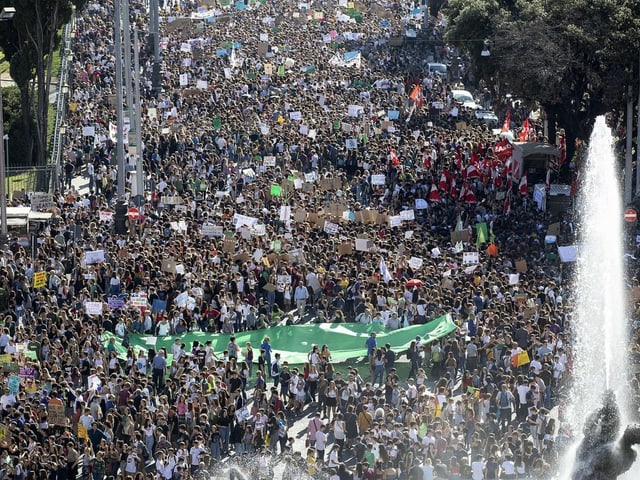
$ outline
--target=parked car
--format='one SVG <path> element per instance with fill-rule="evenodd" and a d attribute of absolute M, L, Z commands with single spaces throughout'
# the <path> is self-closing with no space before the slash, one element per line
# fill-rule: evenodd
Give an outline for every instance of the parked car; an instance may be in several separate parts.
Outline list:
<path fill-rule="evenodd" d="M 463 107 L 470 108 L 474 110 L 478 110 L 482 108 L 481 105 L 477 104 L 474 98 L 470 92 L 466 90 L 452 90 L 452 96 L 454 100 L 458 103 L 462 104 Z"/>
<path fill-rule="evenodd" d="M 437 75 L 445 77 L 448 75 L 448 68 L 446 64 L 438 63 L 428 63 L 428 71 L 430 75 Z"/>
<path fill-rule="evenodd" d="M 499 119 L 492 110 L 486 110 L 480 109 L 475 111 L 475 117 L 480 120 L 490 128 L 499 128 Z"/>

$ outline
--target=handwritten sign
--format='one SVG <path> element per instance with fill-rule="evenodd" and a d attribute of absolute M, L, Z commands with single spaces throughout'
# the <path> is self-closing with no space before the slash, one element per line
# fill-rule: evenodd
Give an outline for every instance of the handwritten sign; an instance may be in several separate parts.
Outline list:
<path fill-rule="evenodd" d="M 463 252 L 463 264 L 478 264 L 479 262 L 479 256 L 478 252 Z"/>
<path fill-rule="evenodd" d="M 40 271 L 42 272 L 38 272 L 34 273 L 33 280 L 33 287 L 36 289 L 40 288 L 44 288 L 46 286 L 47 276 L 47 272 L 45 271 Z"/>
<path fill-rule="evenodd" d="M 47 408 L 48 414 L 48 422 L 54 425 L 66 426 L 67 422 L 64 412 L 64 405 L 49 404 Z"/>
<path fill-rule="evenodd" d="M 89 315 L 101 315 L 103 306 L 102 302 L 86 302 L 85 307 L 86 313 Z"/>
<path fill-rule="evenodd" d="M 89 251 L 85 252 L 85 258 L 86 264 L 93 264 L 100 263 L 105 261 L 105 254 L 104 250 L 97 250 L 93 251 Z"/>
<path fill-rule="evenodd" d="M 143 292 L 139 292 L 141 293 L 136 293 L 131 295 L 131 304 L 136 307 L 146 307 L 148 304 L 148 298 L 147 293 Z"/>
<path fill-rule="evenodd" d="M 111 309 L 124 309 L 125 307 L 125 302 L 124 298 L 123 298 L 112 296 L 107 299 L 108 307 Z"/>
<path fill-rule="evenodd" d="M 27 366 L 20 366 L 18 372 L 18 376 L 21 378 L 35 378 L 35 368 Z"/>

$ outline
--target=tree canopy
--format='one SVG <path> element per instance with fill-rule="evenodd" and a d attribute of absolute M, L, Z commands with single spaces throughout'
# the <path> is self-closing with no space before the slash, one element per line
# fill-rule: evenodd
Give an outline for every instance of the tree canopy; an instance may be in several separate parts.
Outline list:
<path fill-rule="evenodd" d="M 47 160 L 47 129 L 53 53 L 60 40 L 60 28 L 70 21 L 74 6 L 82 9 L 88 0 L 0 0 L 0 9 L 7 6 L 14 6 L 16 13 L 12 19 L 3 23 L 0 33 L 0 46 L 11 65 L 10 72 L 21 93 L 22 124 L 21 131 L 25 134 L 20 138 L 31 140 L 30 144 L 21 150 L 38 165 L 44 165 Z"/>
<path fill-rule="evenodd" d="M 625 94 L 630 84 L 637 93 L 640 44 L 640 3 L 635 0 L 566 0 L 562 2 L 547 0 L 450 0 L 443 9 L 448 18 L 447 39 L 469 54 L 477 67 L 478 74 L 498 94 L 509 93 L 526 101 L 537 101 L 549 115 L 551 129 L 556 123 L 582 137 L 596 116 L 614 110 L 620 110 L 626 100 Z M 491 55 L 483 58 L 480 54 L 486 43 Z"/>

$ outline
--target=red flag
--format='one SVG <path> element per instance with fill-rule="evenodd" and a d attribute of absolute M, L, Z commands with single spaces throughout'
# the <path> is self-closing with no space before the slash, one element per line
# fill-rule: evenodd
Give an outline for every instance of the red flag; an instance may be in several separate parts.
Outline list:
<path fill-rule="evenodd" d="M 451 197 L 455 199 L 457 196 L 457 191 L 455 178 L 452 177 L 451 180 L 450 193 Z"/>
<path fill-rule="evenodd" d="M 510 109 L 509 109 L 506 114 L 506 116 L 502 127 L 501 132 L 508 132 L 510 129 L 510 113 L 511 113 Z"/>
<path fill-rule="evenodd" d="M 519 185 L 519 190 L 520 194 L 525 195 L 527 195 L 528 191 L 527 175 L 526 171 L 525 171 L 520 180 Z"/>
<path fill-rule="evenodd" d="M 511 210 L 510 203 L 510 195 L 507 195 L 505 198 L 503 206 L 503 213 L 504 215 L 508 215 L 509 214 Z"/>
<path fill-rule="evenodd" d="M 415 85 L 409 97 L 415 102 L 418 107 L 422 105 L 424 100 L 421 91 L 421 89 L 419 85 Z"/>
<path fill-rule="evenodd" d="M 559 137 L 559 141 L 557 142 L 557 146 L 560 151 L 560 165 L 562 165 L 566 160 L 566 137 L 564 133 L 564 129 L 561 129 L 560 132 Z"/>
<path fill-rule="evenodd" d="M 476 197 L 471 188 L 465 188 L 465 192 L 463 197 L 462 200 L 466 203 L 472 204 L 476 204 L 478 202 Z"/>
<path fill-rule="evenodd" d="M 448 188 L 448 183 L 447 178 L 444 172 L 441 175 L 441 177 L 438 186 L 441 191 L 446 192 Z"/>
<path fill-rule="evenodd" d="M 393 148 L 390 148 L 389 151 L 391 156 L 391 160 L 394 166 L 399 166 L 400 164 L 400 162 L 398 156 Z"/>
<path fill-rule="evenodd" d="M 521 131 L 519 135 L 519 141 L 521 142 L 525 142 L 528 140 L 529 134 L 529 121 L 528 116 L 523 123 Z"/>
<path fill-rule="evenodd" d="M 503 139 L 495 145 L 494 149 L 494 153 L 498 159 L 502 161 L 502 162 L 506 162 L 512 155 L 513 150 L 513 146 L 507 139 Z"/>
<path fill-rule="evenodd" d="M 468 179 L 476 178 L 480 178 L 480 173 L 476 167 L 475 165 L 471 164 L 466 168 L 466 174 L 465 178 Z"/>
<path fill-rule="evenodd" d="M 432 202 L 439 203 L 441 202 L 441 198 L 437 188 L 435 184 L 432 184 L 430 193 L 428 195 L 428 200 Z"/>
<path fill-rule="evenodd" d="M 511 209 L 510 204 L 511 190 L 511 186 L 510 186 L 506 193 L 504 202 L 503 207 L 503 212 L 504 216 L 509 214 Z"/>

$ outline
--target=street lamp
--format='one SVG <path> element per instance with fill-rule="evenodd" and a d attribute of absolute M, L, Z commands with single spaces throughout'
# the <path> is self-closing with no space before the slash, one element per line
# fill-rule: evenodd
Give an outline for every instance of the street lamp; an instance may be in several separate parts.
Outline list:
<path fill-rule="evenodd" d="M 2 90 L 0 85 L 0 139 L 3 139 L 0 142 L 0 224 L 0 242 L 5 243 L 8 237 L 7 218 L 6 178 L 6 172 L 4 144 L 4 126 L 2 94 Z M 11 20 L 16 12 L 14 7 L 4 7 L 0 13 L 0 21 Z"/>

